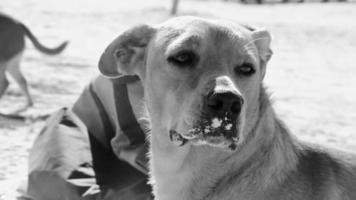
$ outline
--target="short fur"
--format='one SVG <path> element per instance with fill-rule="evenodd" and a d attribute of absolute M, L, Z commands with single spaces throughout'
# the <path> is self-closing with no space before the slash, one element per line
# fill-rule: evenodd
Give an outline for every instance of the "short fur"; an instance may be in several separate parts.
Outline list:
<path fill-rule="evenodd" d="M 121 74 L 135 74 L 140 77 L 144 86 L 145 99 L 151 119 L 152 129 L 150 137 L 150 180 L 156 200 L 323 200 L 356 200 L 356 163 L 337 154 L 332 155 L 321 149 L 303 143 L 294 138 L 275 114 L 262 83 L 267 62 L 272 54 L 270 47 L 270 35 L 266 30 L 236 25 L 230 22 L 214 21 L 189 17 L 179 17 L 155 27 L 146 25 L 138 26 L 127 31 L 114 40 L 102 55 L 99 66 L 100 71 L 107 76 L 117 76 Z M 207 93 L 224 86 L 224 90 L 235 92 L 245 100 L 240 113 L 241 122 L 236 129 L 239 137 L 236 150 L 229 150 L 225 139 L 209 140 L 209 132 L 202 138 L 193 138 L 188 134 L 205 114 L 203 103 Z M 183 51 L 193 51 L 200 59 L 192 66 L 180 66 L 170 62 L 170 58 Z M 256 72 L 249 77 L 236 74 L 236 68 L 247 62 L 254 64 Z M 187 141 L 178 145 L 171 141 L 171 130 Z M 225 81 L 225 85 L 218 85 L 217 79 Z M 351 154 L 346 154 L 351 158 L 356 158 Z"/>
<path fill-rule="evenodd" d="M 22 56 L 25 46 L 25 41 L 24 39 L 26 35 L 38 50 L 45 54 L 52 55 L 58 54 L 63 51 L 66 46 L 68 42 L 64 42 L 56 48 L 48 48 L 42 45 L 26 26 L 20 22 L 4 14 L 0 14 L 0 99 L 5 92 L 9 84 L 5 72 L 9 72 L 17 82 L 22 90 L 25 94 L 27 99 L 27 106 L 33 105 L 32 99 L 28 89 L 27 82 L 20 69 L 20 64 Z"/>

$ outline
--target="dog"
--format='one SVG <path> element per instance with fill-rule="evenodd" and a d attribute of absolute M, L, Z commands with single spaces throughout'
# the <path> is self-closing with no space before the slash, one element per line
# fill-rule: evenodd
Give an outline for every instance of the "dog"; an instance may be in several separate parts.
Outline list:
<path fill-rule="evenodd" d="M 18 84 L 20 88 L 26 96 L 27 100 L 26 108 L 33 105 L 33 101 L 29 92 L 27 82 L 20 69 L 20 64 L 22 56 L 24 51 L 25 45 L 25 36 L 27 36 L 38 50 L 43 53 L 50 55 L 60 54 L 68 44 L 67 40 L 55 48 L 49 48 L 42 45 L 26 26 L 22 23 L 4 14 L 0 14 L 0 79 L 0 98 L 2 97 L 6 90 L 9 85 L 9 82 L 6 76 L 5 71 L 9 72 Z"/>
<path fill-rule="evenodd" d="M 155 26 L 149 25 L 140 25 L 127 30 L 115 39 L 106 49 L 102 55 L 99 64 L 99 70 L 104 76 L 115 77 L 126 74 L 139 76 L 144 87 L 144 96 L 151 125 L 149 158 L 150 180 L 156 200 L 340 200 L 356 200 L 356 160 L 353 154 L 345 154 L 334 151 L 328 152 L 320 147 L 300 141 L 291 135 L 287 128 L 275 113 L 263 83 L 267 63 L 273 54 L 270 47 L 271 35 L 266 29 L 237 24 L 228 21 L 204 19 L 193 17 L 177 17 Z"/>

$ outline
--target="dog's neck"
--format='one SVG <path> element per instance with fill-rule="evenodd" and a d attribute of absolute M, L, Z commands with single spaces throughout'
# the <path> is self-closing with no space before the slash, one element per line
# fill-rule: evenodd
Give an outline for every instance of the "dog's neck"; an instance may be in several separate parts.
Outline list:
<path fill-rule="evenodd" d="M 252 128 L 245 139 L 236 152 L 229 152 L 217 149 L 213 147 L 186 145 L 179 147 L 169 142 L 164 144 L 152 134 L 150 154 L 151 152 L 150 166 L 151 180 L 156 200 L 167 200 L 216 199 L 221 198 L 224 190 L 233 190 L 242 200 L 245 191 L 255 191 L 258 196 L 258 191 L 263 192 L 273 182 L 281 182 L 288 171 L 292 170 L 297 160 L 297 156 L 293 153 L 288 153 L 282 149 L 296 148 L 291 137 L 283 125 L 276 117 L 269 100 L 263 88 L 262 88 L 260 99 L 259 116 L 256 121 L 256 125 Z M 152 132 L 161 132 L 167 130 L 162 130 L 153 125 Z M 220 193 L 219 198 L 214 196 Z M 265 134 L 259 138 L 259 134 Z"/>

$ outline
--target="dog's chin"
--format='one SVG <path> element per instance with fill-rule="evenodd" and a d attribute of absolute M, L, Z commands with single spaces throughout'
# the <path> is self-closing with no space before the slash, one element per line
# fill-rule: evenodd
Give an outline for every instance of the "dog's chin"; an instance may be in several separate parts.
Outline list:
<path fill-rule="evenodd" d="M 178 146 L 182 146 L 189 142 L 191 145 L 200 146 L 208 146 L 225 150 L 232 151 L 236 150 L 239 142 L 240 128 L 238 123 L 224 123 L 214 118 L 208 126 L 206 123 L 198 123 L 191 128 L 184 131 L 182 130 L 176 130 L 170 129 L 170 138 L 172 142 Z"/>
<path fill-rule="evenodd" d="M 210 136 L 206 137 L 202 137 L 190 140 L 189 141 L 192 145 L 201 146 L 208 146 L 224 150 L 232 151 L 236 150 L 238 143 L 237 141 L 225 138 L 224 136 Z"/>

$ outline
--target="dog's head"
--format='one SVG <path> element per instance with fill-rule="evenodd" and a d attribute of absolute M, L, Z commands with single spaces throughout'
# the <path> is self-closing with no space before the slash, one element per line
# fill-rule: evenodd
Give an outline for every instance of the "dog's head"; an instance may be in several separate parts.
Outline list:
<path fill-rule="evenodd" d="M 145 96 L 151 119 L 153 131 L 152 136 L 157 137 L 164 141 L 188 142 L 194 145 L 207 145 L 231 149 L 235 149 L 255 123 L 258 113 L 258 99 L 260 92 L 262 80 L 264 76 L 266 63 L 272 55 L 270 48 L 270 35 L 265 29 L 257 29 L 228 22 L 212 21 L 190 17 L 179 17 L 157 26 L 141 25 L 124 32 L 107 47 L 100 60 L 99 67 L 101 73 L 107 76 L 117 76 L 121 74 L 134 74 L 139 76 L 144 86 Z"/>

